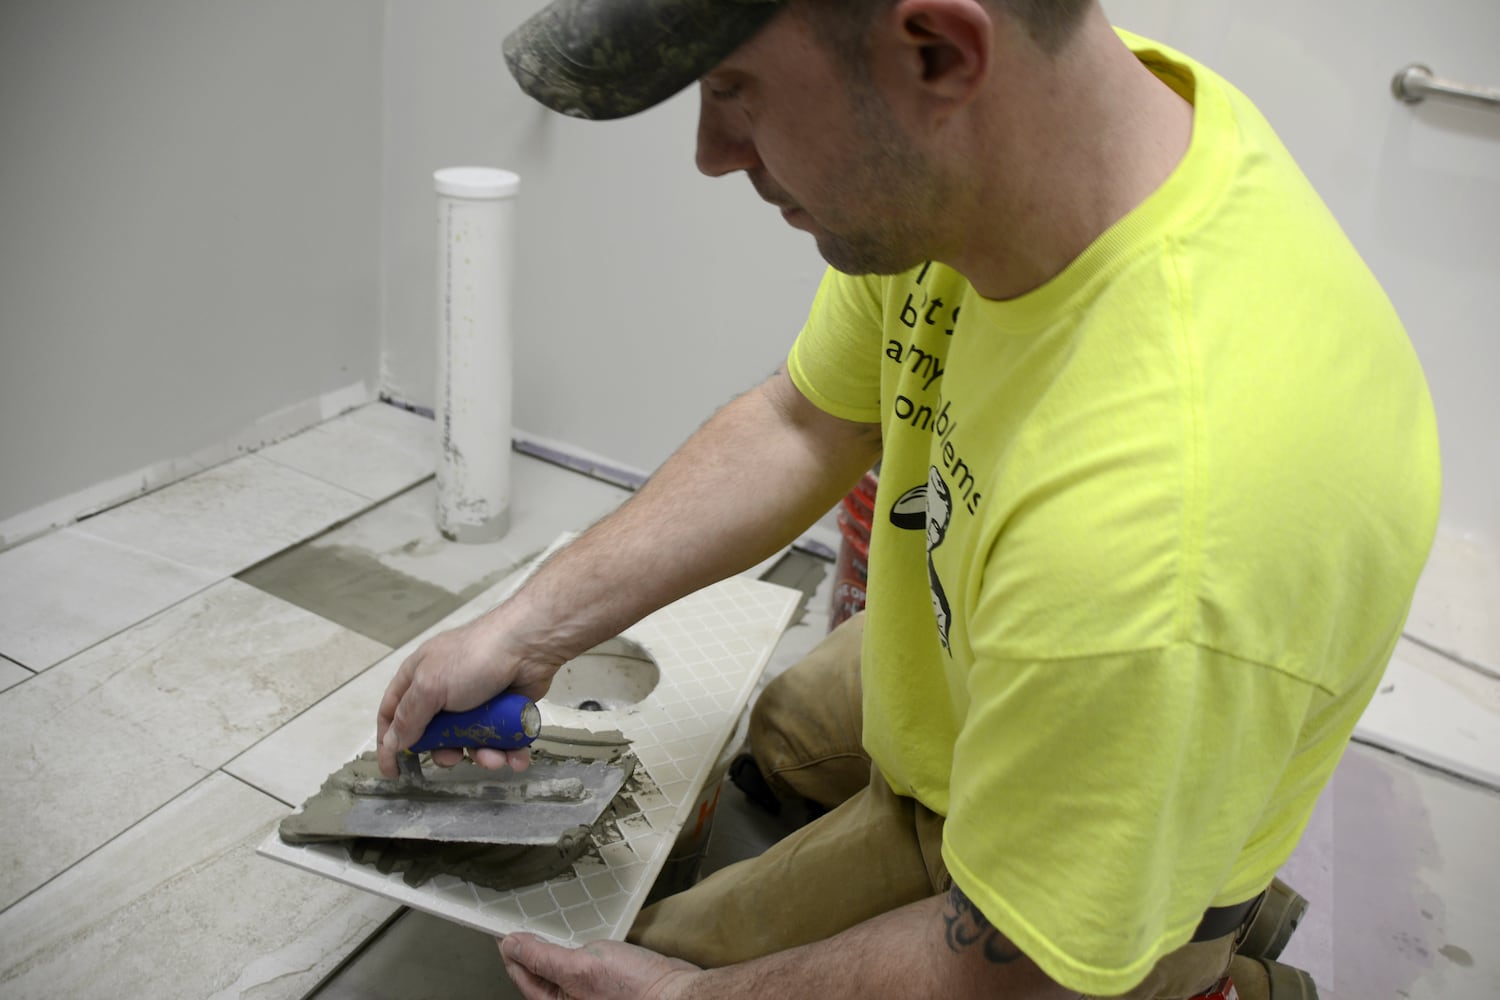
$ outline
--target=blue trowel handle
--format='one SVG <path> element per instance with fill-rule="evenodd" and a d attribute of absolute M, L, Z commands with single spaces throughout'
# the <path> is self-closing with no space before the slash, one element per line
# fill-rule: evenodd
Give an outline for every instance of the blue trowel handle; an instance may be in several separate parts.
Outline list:
<path fill-rule="evenodd" d="M 537 738 L 541 722 L 539 710 L 532 700 L 520 694 L 503 693 L 474 709 L 461 712 L 439 712 L 428 725 L 421 738 L 408 749 L 413 752 L 450 748 L 489 748 L 503 750 L 519 749 L 528 746 Z"/>

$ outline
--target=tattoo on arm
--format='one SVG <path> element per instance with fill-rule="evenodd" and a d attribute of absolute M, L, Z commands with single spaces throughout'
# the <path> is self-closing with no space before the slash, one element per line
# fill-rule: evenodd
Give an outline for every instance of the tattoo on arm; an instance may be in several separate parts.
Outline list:
<path fill-rule="evenodd" d="M 946 926 L 946 943 L 953 952 L 960 953 L 976 945 L 982 946 L 984 958 L 992 964 L 1010 964 L 1024 957 L 1023 953 L 993 926 L 979 909 L 954 885 L 949 892 L 943 915 Z"/>

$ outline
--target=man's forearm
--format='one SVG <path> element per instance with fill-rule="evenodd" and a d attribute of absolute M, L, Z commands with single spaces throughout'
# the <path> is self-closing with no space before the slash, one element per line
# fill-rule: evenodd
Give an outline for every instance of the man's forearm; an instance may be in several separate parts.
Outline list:
<path fill-rule="evenodd" d="M 761 998 L 769 996 L 856 997 L 867 1000 L 879 997 L 982 997 L 1006 1000 L 1059 1000 L 1077 995 L 1058 986 L 986 920 L 967 898 L 956 890 L 881 915 L 822 942 L 770 955 L 755 961 L 683 977 L 680 990 L 667 993 L 674 1000 Z"/>
<path fill-rule="evenodd" d="M 815 411 L 798 395 L 783 371 L 725 406 L 673 454 L 634 497 L 553 558 L 513 600 L 493 613 L 507 627 L 524 632 L 527 645 L 572 656 L 615 634 L 651 612 L 706 585 L 756 564 L 788 543 L 831 506 L 879 456 L 878 425 L 852 425 Z"/>

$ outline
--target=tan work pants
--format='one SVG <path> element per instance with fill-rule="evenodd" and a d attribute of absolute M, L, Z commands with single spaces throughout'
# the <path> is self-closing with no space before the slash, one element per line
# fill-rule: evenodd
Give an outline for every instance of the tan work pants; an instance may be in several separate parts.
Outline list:
<path fill-rule="evenodd" d="M 808 798 L 833 810 L 775 844 L 762 855 L 718 871 L 694 887 L 644 909 L 631 929 L 629 941 L 708 967 L 728 965 L 827 938 L 876 915 L 949 890 L 952 883 L 940 854 L 943 819 L 912 799 L 896 795 L 862 750 L 859 667 L 863 614 L 840 625 L 804 659 L 768 685 L 752 713 L 749 736 L 752 753 L 771 787 L 784 798 Z M 1188 944 L 1161 959 L 1146 981 L 1126 996 L 1134 1000 L 1173 1000 L 1190 997 L 1212 986 L 1226 973 L 1238 935 L 1232 934 L 1212 941 Z M 1243 1000 L 1261 1000 L 1266 995 L 1240 990 Z"/>

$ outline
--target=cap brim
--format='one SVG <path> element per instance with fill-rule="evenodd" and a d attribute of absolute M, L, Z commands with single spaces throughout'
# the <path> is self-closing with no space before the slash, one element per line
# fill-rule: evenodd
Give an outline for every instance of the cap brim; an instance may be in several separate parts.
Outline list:
<path fill-rule="evenodd" d="M 524 22 L 504 40 L 503 51 L 507 65 L 524 92 L 551 109 L 570 116 L 599 120 L 625 117 L 660 103 L 699 79 L 764 26 L 781 5 L 781 0 L 556 0 Z"/>

